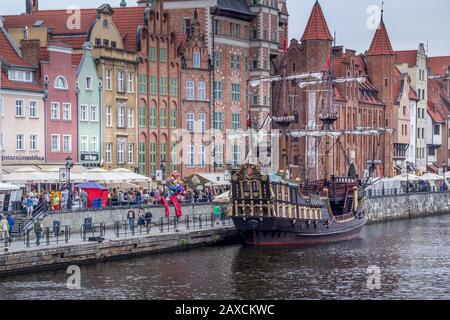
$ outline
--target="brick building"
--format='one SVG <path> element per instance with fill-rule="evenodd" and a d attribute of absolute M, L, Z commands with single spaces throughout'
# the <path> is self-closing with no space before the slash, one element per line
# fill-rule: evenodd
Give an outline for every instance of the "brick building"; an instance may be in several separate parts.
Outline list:
<path fill-rule="evenodd" d="M 318 72 L 324 72 L 328 67 L 330 53 L 332 57 L 332 66 L 334 77 L 366 77 L 366 81 L 362 83 L 356 81 L 334 84 L 332 107 L 337 114 L 338 119 L 334 126 L 335 130 L 354 130 L 359 127 L 379 129 L 393 128 L 392 117 L 393 100 L 392 87 L 394 54 L 383 19 L 376 32 L 371 45 L 366 55 L 358 54 L 353 50 L 332 46 L 333 39 L 330 33 L 320 4 L 316 1 L 301 40 L 292 39 L 287 55 L 287 74 Z M 386 133 L 379 136 L 342 136 L 332 147 L 330 151 L 331 173 L 336 176 L 362 176 L 368 168 L 368 161 L 378 160 L 379 164 L 376 168 L 376 175 L 392 176 L 394 172 L 393 167 L 393 143 L 391 134 Z M 328 91 L 326 85 L 320 84 L 301 89 L 294 81 L 288 84 L 287 101 L 285 105 L 280 103 L 274 105 L 274 115 L 281 113 L 286 110 L 291 114 L 298 113 L 298 121 L 291 126 L 291 130 L 321 130 L 320 115 L 326 112 L 327 96 L 324 92 Z M 288 163 L 293 164 L 290 169 L 292 176 L 315 180 L 323 178 L 324 168 L 324 143 L 316 138 L 289 138 L 287 148 Z M 278 93 L 281 88 L 278 84 Z"/>
<path fill-rule="evenodd" d="M 251 118 L 254 128 L 260 128 L 270 111 L 272 101 L 270 82 L 254 88 L 248 86 L 249 80 L 269 76 L 273 73 L 272 62 L 282 51 L 283 37 L 288 31 L 288 14 L 285 0 L 278 1 L 258 0 L 253 1 L 237 0 L 190 1 L 178 0 L 165 0 L 164 9 L 169 10 L 172 16 L 173 26 L 175 33 L 189 35 L 194 25 L 194 15 L 197 14 L 199 26 L 199 34 L 205 36 L 203 40 L 214 71 L 211 75 L 212 79 L 207 81 L 207 93 L 212 91 L 210 106 L 210 116 L 205 122 L 208 130 L 212 127 L 222 132 L 222 137 L 213 138 L 210 148 L 213 158 L 211 168 L 207 165 L 205 169 L 211 172 L 218 172 L 223 171 L 226 165 L 235 165 L 243 161 L 245 154 L 244 146 L 240 143 L 224 143 L 227 139 L 226 132 L 246 129 L 247 117 Z M 190 92 L 191 80 L 186 80 L 181 85 L 186 92 Z M 186 129 L 188 118 L 182 120 L 182 127 Z M 206 53 L 201 57 L 203 65 L 206 62 Z M 184 108 L 182 114 L 186 114 Z"/>

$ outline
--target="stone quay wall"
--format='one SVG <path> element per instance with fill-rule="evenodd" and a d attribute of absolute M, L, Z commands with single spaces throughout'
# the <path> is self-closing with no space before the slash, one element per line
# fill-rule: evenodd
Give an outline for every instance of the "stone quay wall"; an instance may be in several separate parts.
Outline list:
<path fill-rule="evenodd" d="M 106 223 L 106 227 L 112 227 L 115 221 L 127 221 L 127 214 L 130 209 L 129 207 L 125 208 L 109 208 L 101 210 L 91 211 L 69 212 L 54 213 L 50 214 L 41 221 L 45 229 L 47 227 L 52 228 L 55 221 L 59 221 L 62 228 L 65 226 L 70 226 L 72 232 L 80 232 L 86 218 L 91 218 L 93 224 Z M 182 206 L 183 216 L 197 214 L 212 214 L 214 204 L 208 203 L 206 204 L 184 205 Z M 165 208 L 160 206 L 156 207 L 144 207 L 144 213 L 151 210 L 153 217 L 152 222 L 157 224 L 161 217 L 165 217 Z M 133 207 L 137 219 L 140 210 L 137 207 Z M 173 206 L 171 206 L 171 216 L 174 217 L 175 215 Z"/>
<path fill-rule="evenodd" d="M 413 218 L 418 217 L 450 213 L 450 192 L 445 192 L 441 193 L 417 193 L 406 195 L 386 196 L 374 197 L 365 199 L 364 204 L 369 216 L 369 222 L 373 223 Z"/>
<path fill-rule="evenodd" d="M 65 268 L 70 265 L 79 265 L 90 264 L 105 261 L 128 258 L 143 255 L 165 252 L 185 250 L 198 247 L 234 243 L 239 241 L 239 235 L 233 226 L 228 228 L 212 229 L 188 232 L 184 232 L 168 234 L 157 236 L 144 236 L 124 238 L 104 241 L 103 243 L 86 243 L 82 245 L 74 245 L 66 244 L 48 247 L 28 249 L 0 254 L 0 276 L 18 274 L 29 271 L 34 271 Z"/>

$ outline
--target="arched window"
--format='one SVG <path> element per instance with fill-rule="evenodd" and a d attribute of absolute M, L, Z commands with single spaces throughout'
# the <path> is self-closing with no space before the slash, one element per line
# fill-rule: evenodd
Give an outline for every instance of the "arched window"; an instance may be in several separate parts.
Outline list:
<path fill-rule="evenodd" d="M 66 79 L 62 76 L 58 76 L 55 81 L 54 87 L 56 88 L 54 89 L 60 89 L 67 90 L 68 88 L 67 82 Z"/>
<path fill-rule="evenodd" d="M 105 28 L 109 28 L 109 24 L 108 19 L 104 19 L 103 22 L 103 27 Z"/>

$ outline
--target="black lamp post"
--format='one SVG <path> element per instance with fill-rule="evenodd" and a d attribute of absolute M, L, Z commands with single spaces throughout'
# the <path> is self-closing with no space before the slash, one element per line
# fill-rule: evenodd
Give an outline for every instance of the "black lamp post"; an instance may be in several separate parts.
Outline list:
<path fill-rule="evenodd" d="M 68 181 L 67 185 L 68 189 L 68 194 L 67 209 L 70 210 L 72 209 L 72 194 L 71 177 L 70 172 L 74 165 L 74 163 L 70 156 L 69 155 L 66 159 L 66 161 L 65 168 L 69 171 L 67 172 L 68 176 Z"/>

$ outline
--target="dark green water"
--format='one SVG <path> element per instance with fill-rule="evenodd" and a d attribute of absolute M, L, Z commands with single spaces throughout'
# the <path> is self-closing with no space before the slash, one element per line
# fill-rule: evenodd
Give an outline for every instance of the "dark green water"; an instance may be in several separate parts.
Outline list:
<path fill-rule="evenodd" d="M 407 221 L 394 222 L 364 227 L 360 240 L 329 245 L 303 248 L 269 249 L 257 249 L 239 246 L 209 248 L 180 253 L 168 254 L 81 267 L 81 290 L 69 290 L 66 286 L 68 275 L 65 270 L 24 275 L 0 279 L 0 299 L 204 299 L 450 299 L 450 215 Z M 371 290 L 367 288 L 367 267 L 377 265 L 381 270 L 381 290 Z"/>

